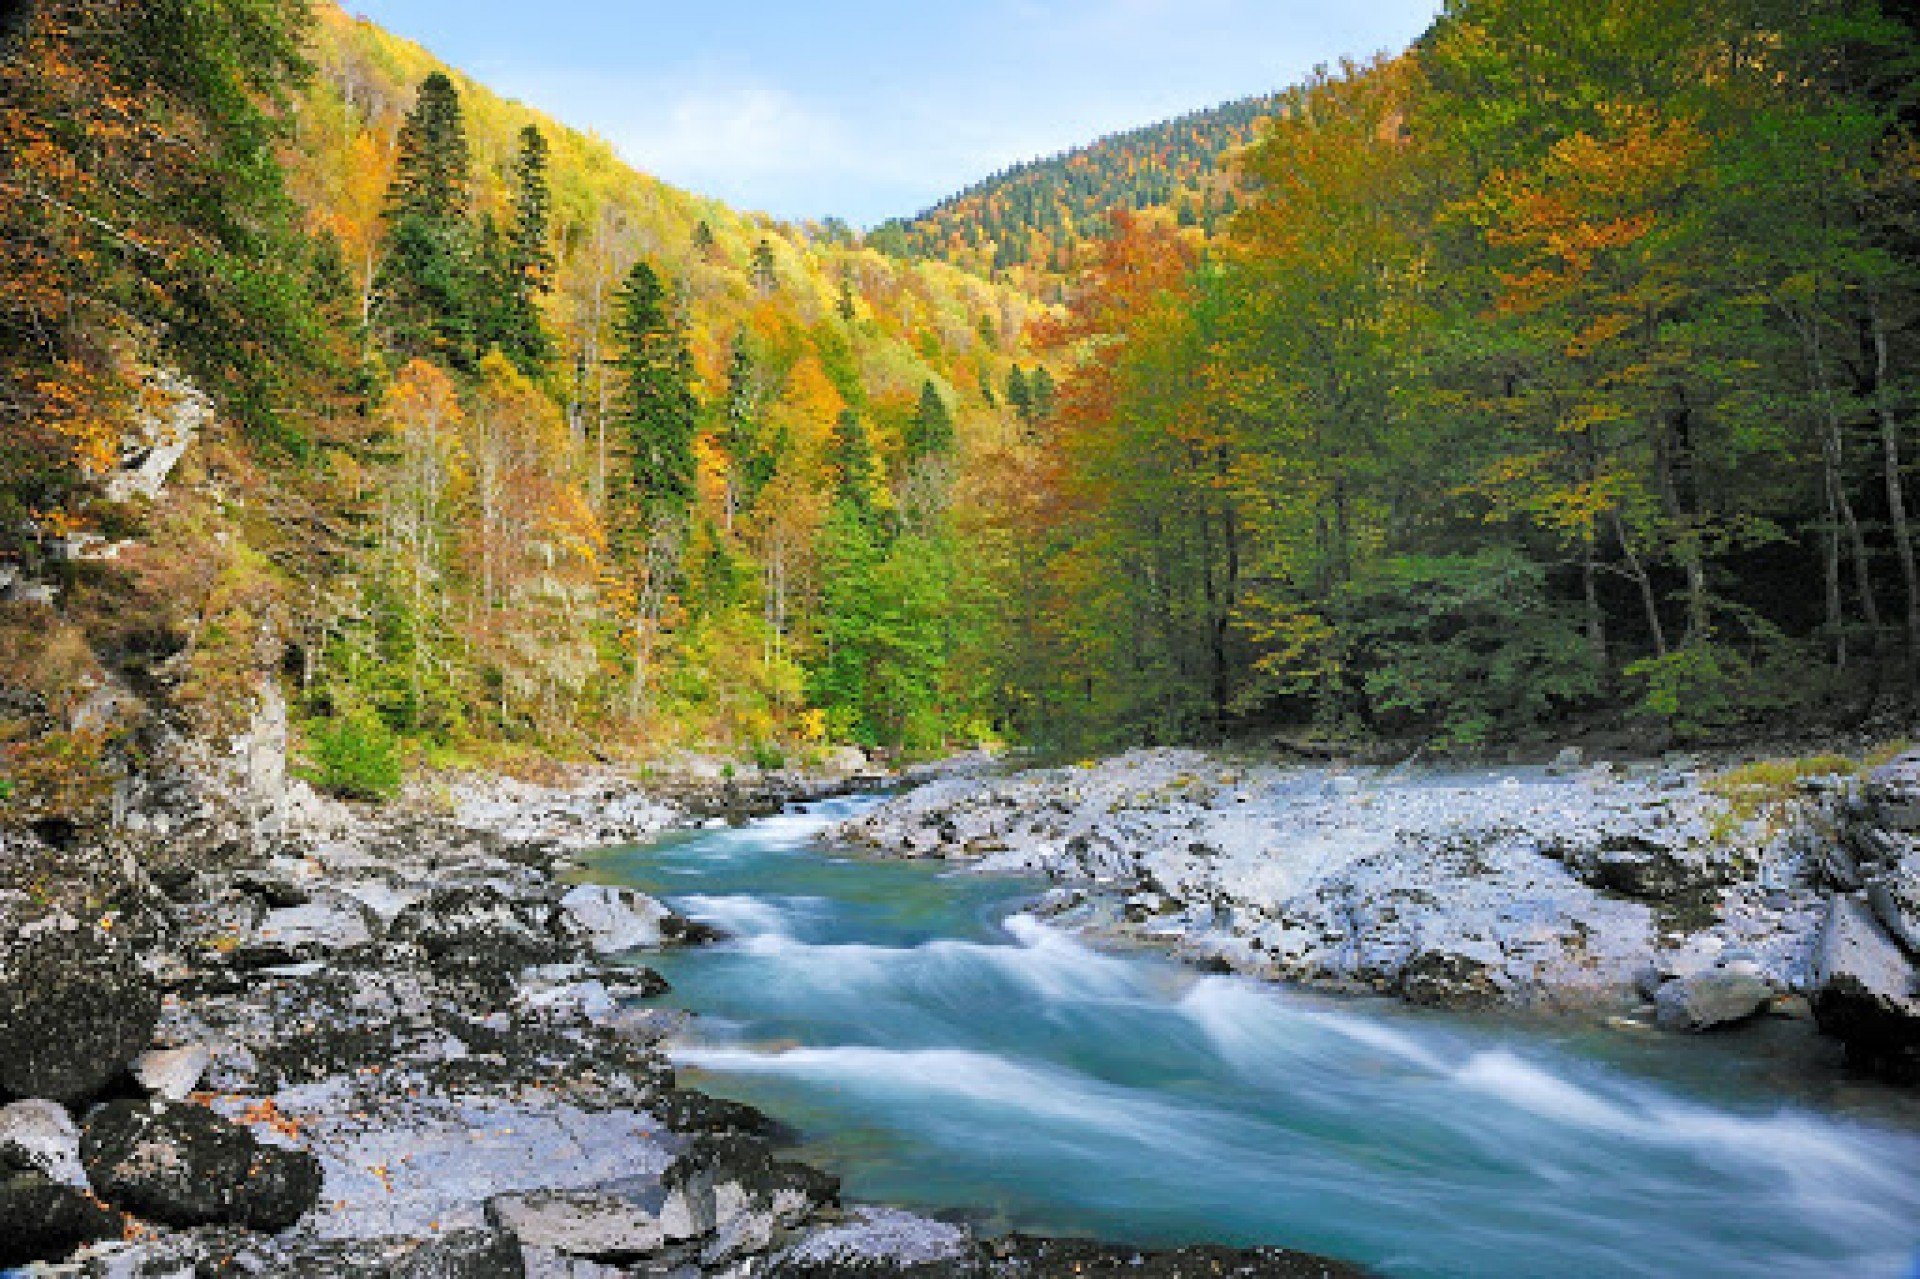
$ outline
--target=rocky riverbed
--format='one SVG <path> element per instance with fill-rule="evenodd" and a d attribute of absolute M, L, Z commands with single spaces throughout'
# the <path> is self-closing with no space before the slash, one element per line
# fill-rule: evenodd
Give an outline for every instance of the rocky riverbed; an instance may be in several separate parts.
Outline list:
<path fill-rule="evenodd" d="M 976 1237 L 969 1228 L 880 1207 L 841 1204 L 833 1178 L 780 1156 L 782 1132 L 760 1112 L 679 1087 L 660 1043 L 682 1023 L 645 953 L 706 942 L 713 933 L 639 892 L 566 882 L 576 853 L 872 780 L 852 773 L 743 779 L 705 771 L 640 781 L 610 772 L 574 775 L 557 786 L 496 780 L 430 782 L 390 810 L 347 810 L 268 770 L 278 792 L 269 806 L 244 784 L 227 796 L 183 776 L 146 791 L 112 834 L 8 831 L 0 864 L 0 1264 L 47 1276 L 329 1275 L 430 1277 L 690 1275 L 1344 1275 L 1356 1271 L 1291 1252 L 1199 1249 L 1152 1255 L 1098 1244 Z"/>
<path fill-rule="evenodd" d="M 1079 767 L 940 779 L 836 829 L 830 837 L 890 856 L 952 858 L 985 871 L 1044 875 L 1058 882 L 1042 912 L 1108 941 L 1163 947 L 1208 967 L 1332 989 L 1390 993 L 1424 1005 L 1509 1007 L 1648 1022 L 1673 1031 L 1704 1032 L 1766 1015 L 1808 1019 L 1845 1042 L 1854 1063 L 1910 1084 L 1920 1073 L 1920 756 L 1901 757 L 1861 779 L 1808 776 L 1783 800 L 1742 806 L 1694 764 L 1585 767 L 1570 757 L 1550 771 L 1456 774 L 1247 765 L 1190 751 L 1158 750 Z"/>

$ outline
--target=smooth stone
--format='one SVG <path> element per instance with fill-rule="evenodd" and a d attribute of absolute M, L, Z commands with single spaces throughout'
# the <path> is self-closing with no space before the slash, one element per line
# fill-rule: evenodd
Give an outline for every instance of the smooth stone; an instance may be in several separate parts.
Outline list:
<path fill-rule="evenodd" d="M 150 1095 L 173 1101 L 185 1101 L 197 1087 L 211 1060 L 210 1050 L 201 1043 L 176 1048 L 152 1050 L 135 1059 L 131 1068 L 136 1082 Z"/>
<path fill-rule="evenodd" d="M 86 1190 L 88 1181 L 80 1159 L 80 1132 L 68 1110 L 53 1102 L 38 1099 L 16 1102 L 0 1110 L 0 1168 L 38 1172 L 58 1184 Z"/>

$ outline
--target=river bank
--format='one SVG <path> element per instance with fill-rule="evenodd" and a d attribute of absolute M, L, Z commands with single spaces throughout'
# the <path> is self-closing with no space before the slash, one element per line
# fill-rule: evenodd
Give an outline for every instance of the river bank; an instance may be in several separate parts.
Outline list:
<path fill-rule="evenodd" d="M 834 1178 L 780 1156 L 784 1133 L 761 1112 L 681 1087 L 661 1044 L 685 1019 L 661 999 L 666 984 L 635 956 L 703 944 L 716 933 L 640 892 L 570 881 L 584 852 L 873 783 L 864 772 L 745 779 L 706 769 L 643 781 L 602 769 L 545 785 L 504 779 L 432 779 L 388 809 L 346 809 L 276 775 L 271 805 L 243 788 L 236 804 L 208 786 L 151 788 L 108 839 L 45 840 L 10 832 L 0 866 L 0 1262 L 55 1276 L 322 1275 L 437 1277 L 899 1273 L 968 1275 L 1091 1273 L 1128 1264 L 1134 1251 L 1035 1239 L 982 1239 L 964 1227 L 841 1201 Z M 1145 1273 L 1334 1276 L 1358 1272 L 1282 1250 L 1202 1250 L 1158 1256 Z"/>
<path fill-rule="evenodd" d="M 1912 1083 L 1920 1056 L 1920 915 L 1914 914 L 1920 759 L 1903 755 L 1862 779 L 1810 773 L 1765 802 L 1749 803 L 1695 764 L 1455 772 L 1262 766 L 1169 749 L 1138 752 L 1093 765 L 938 780 L 835 829 L 830 837 L 885 856 L 950 860 L 987 872 L 1043 876 L 1056 884 L 1040 913 L 1107 942 L 1162 948 L 1205 967 L 1324 989 L 1392 994 L 1417 1004 L 1459 1008 L 1495 1006 L 1700 1033 L 1768 1016 L 1807 1020 L 1841 1040 L 1855 1066 Z"/>

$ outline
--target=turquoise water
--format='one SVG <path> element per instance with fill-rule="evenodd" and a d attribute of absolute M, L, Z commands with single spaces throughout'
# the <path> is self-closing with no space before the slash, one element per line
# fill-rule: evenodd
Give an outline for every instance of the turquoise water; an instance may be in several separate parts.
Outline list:
<path fill-rule="evenodd" d="M 689 1083 L 760 1106 L 801 1133 L 806 1157 L 841 1174 L 849 1197 L 895 1203 L 1011 1228 L 1152 1242 L 1273 1243 L 1337 1255 L 1403 1276 L 1906 1276 L 1920 1245 L 1920 1113 L 1911 1100 L 1805 1068 L 1803 1036 L 1748 1034 L 1733 1042 L 1527 1028 L 1425 1014 L 1382 1001 L 1338 1001 L 1191 971 L 1152 957 L 1098 953 L 1018 912 L 1038 886 L 949 872 L 937 865 L 863 861 L 815 843 L 820 828 L 872 801 L 843 799 L 742 828 L 681 835 L 598 859 L 595 877 L 639 887 L 729 931 L 733 941 L 658 962 L 698 1022 L 675 1051 Z"/>

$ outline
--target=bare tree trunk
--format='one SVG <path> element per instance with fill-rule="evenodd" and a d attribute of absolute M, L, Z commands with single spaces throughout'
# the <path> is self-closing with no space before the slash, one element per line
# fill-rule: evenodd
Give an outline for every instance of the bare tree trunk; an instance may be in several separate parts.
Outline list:
<path fill-rule="evenodd" d="M 1657 657 L 1665 658 L 1670 651 L 1664 627 L 1660 617 L 1657 597 L 1644 564 L 1633 546 L 1620 513 L 1617 509 L 1609 513 L 1616 538 L 1628 563 L 1628 574 L 1638 587 Z"/>
<path fill-rule="evenodd" d="M 1890 345 L 1878 297 L 1869 303 L 1875 374 L 1875 408 L 1880 430 L 1883 466 L 1890 520 L 1906 593 L 1906 633 L 1910 676 L 1920 671 L 1920 569 L 1917 565 L 1905 497 L 1899 426 L 1890 387 L 1891 366 Z"/>

